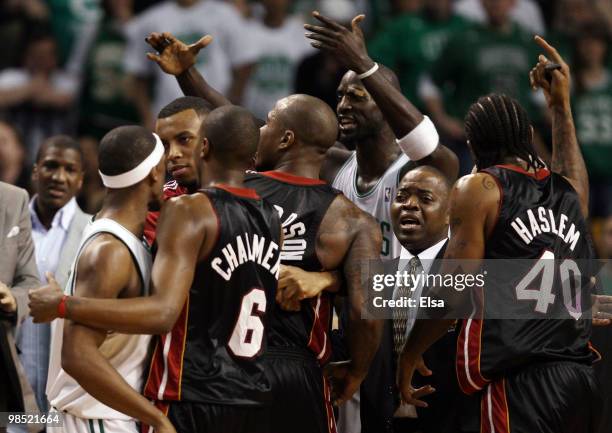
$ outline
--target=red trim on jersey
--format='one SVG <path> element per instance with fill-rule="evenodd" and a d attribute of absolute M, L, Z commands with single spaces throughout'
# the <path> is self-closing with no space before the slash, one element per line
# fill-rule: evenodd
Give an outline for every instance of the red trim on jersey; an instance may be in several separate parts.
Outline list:
<path fill-rule="evenodd" d="M 326 411 L 327 425 L 328 433 L 337 433 L 336 423 L 334 415 L 333 406 L 331 400 L 331 387 L 325 375 L 322 375 L 323 385 L 323 390 L 324 406 Z"/>
<path fill-rule="evenodd" d="M 532 177 L 538 180 L 542 180 L 550 175 L 550 171 L 545 168 L 538 169 L 535 173 L 526 171 L 526 170 L 519 166 L 511 164 L 501 164 L 495 166 L 497 167 L 504 168 L 510 170 Z"/>
<path fill-rule="evenodd" d="M 331 305 L 329 297 L 326 293 L 321 293 L 318 297 L 308 300 L 310 306 L 313 310 L 313 321 L 308 343 L 307 344 L 308 349 L 312 351 L 316 357 L 320 365 L 324 365 L 329 359 L 331 355 L 331 341 L 328 334 L 331 312 Z"/>
<path fill-rule="evenodd" d="M 484 299 L 483 290 L 478 290 L 474 292 L 475 309 L 475 313 L 472 319 L 463 319 L 461 329 L 457 341 L 456 373 L 459 385 L 462 391 L 467 394 L 471 394 L 482 390 L 489 381 L 481 373 L 480 365 L 482 348 L 483 312 Z"/>
<path fill-rule="evenodd" d="M 328 183 L 324 181 L 319 179 L 303 177 L 294 175 L 289 173 L 277 171 L 265 171 L 258 174 L 268 177 L 284 182 L 296 185 L 324 185 Z"/>
<path fill-rule="evenodd" d="M 182 371 L 188 319 L 189 298 L 188 296 L 179 317 L 171 332 L 161 337 L 156 346 L 154 354 L 152 358 L 150 371 L 144 390 L 144 395 L 155 400 L 160 400 L 160 392 L 161 394 L 161 400 L 169 400 L 173 401 L 180 400 Z M 164 349 L 166 344 L 170 344 L 167 356 L 164 356 Z"/>
<path fill-rule="evenodd" d="M 597 362 L 601 361 L 603 357 L 602 356 L 600 352 L 594 347 L 591 341 L 588 341 L 588 346 L 589 350 L 595 354 L 597 358 L 593 361 L 594 363 Z"/>
<path fill-rule="evenodd" d="M 245 188 L 233 187 L 228 185 L 222 184 L 217 184 L 212 187 L 224 190 L 234 195 L 246 198 L 255 199 L 259 200 L 260 196 L 256 192 L 254 189 L 249 188 Z"/>
<path fill-rule="evenodd" d="M 510 433 L 510 426 L 509 413 L 505 385 L 505 379 L 502 379 L 490 384 L 482 394 L 481 407 L 481 426 L 480 431 L 483 433 Z"/>

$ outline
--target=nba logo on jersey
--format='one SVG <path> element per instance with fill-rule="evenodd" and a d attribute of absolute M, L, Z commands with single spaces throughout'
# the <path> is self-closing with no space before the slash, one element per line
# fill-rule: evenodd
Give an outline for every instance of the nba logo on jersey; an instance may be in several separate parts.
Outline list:
<path fill-rule="evenodd" d="M 389 202 L 391 198 L 391 189 L 390 187 L 386 187 L 384 193 L 384 198 L 385 202 Z"/>

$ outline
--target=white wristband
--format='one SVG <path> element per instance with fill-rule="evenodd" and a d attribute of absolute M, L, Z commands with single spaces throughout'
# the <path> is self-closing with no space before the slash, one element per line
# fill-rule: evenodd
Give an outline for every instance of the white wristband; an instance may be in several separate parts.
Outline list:
<path fill-rule="evenodd" d="M 375 62 L 373 67 L 371 68 L 367 71 L 360 74 L 357 74 L 357 78 L 361 80 L 362 80 L 374 74 L 379 68 L 379 67 L 378 63 Z"/>
<path fill-rule="evenodd" d="M 400 139 L 395 140 L 404 153 L 413 161 L 417 161 L 428 156 L 437 148 L 439 141 L 439 136 L 434 125 L 428 117 L 424 115 L 424 119 L 411 131 L 406 135 Z"/>

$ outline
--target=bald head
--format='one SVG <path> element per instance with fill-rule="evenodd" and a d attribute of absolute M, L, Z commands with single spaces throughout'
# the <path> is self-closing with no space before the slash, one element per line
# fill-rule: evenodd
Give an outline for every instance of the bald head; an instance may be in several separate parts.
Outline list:
<path fill-rule="evenodd" d="M 281 126 L 286 129 L 294 132 L 295 140 L 305 145 L 319 148 L 324 152 L 335 144 L 338 133 L 338 126 L 336 117 L 334 112 L 326 103 L 319 99 L 308 95 L 300 94 L 296 94 L 285 98 L 278 101 L 275 107 L 275 113 Z"/>
<path fill-rule="evenodd" d="M 256 151 L 259 138 L 259 130 L 251 113 L 242 107 L 229 105 L 212 110 L 205 120 L 203 126 L 205 137 L 208 141 L 210 155 L 230 168 L 248 167 Z"/>
<path fill-rule="evenodd" d="M 308 95 L 296 94 L 279 100 L 268 115 L 266 123 L 261 129 L 261 134 L 257 153 L 256 168 L 260 170 L 271 170 L 276 168 L 281 161 L 287 158 L 307 164 L 314 163 L 318 160 L 320 164 L 328 149 L 335 144 L 338 134 L 338 125 L 335 113 L 328 105 L 319 99 Z"/>

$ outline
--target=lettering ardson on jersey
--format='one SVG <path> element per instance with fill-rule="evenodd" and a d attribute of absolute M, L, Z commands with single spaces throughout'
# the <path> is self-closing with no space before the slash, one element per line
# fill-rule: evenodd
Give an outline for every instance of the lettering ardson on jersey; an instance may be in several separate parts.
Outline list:
<path fill-rule="evenodd" d="M 281 261 L 302 261 L 308 246 L 307 241 L 303 236 L 307 231 L 304 222 L 298 220 L 298 214 L 294 212 L 284 215 L 285 213 L 284 209 L 278 205 L 274 205 L 279 214 L 284 235 L 283 246 L 281 253 Z"/>
<path fill-rule="evenodd" d="M 226 244 L 221 250 L 223 257 L 217 256 L 212 259 L 211 266 L 224 280 L 230 281 L 233 271 L 239 266 L 247 262 L 254 262 L 260 265 L 269 271 L 278 279 L 280 264 L 280 259 L 274 260 L 275 253 L 279 248 L 278 244 L 270 240 L 256 234 L 245 234 L 236 236 L 234 240 Z"/>

